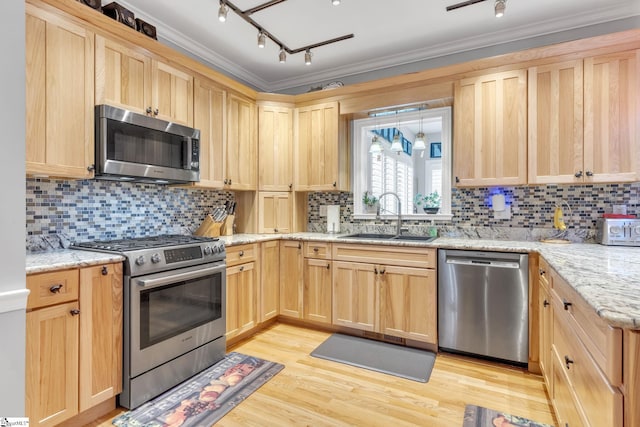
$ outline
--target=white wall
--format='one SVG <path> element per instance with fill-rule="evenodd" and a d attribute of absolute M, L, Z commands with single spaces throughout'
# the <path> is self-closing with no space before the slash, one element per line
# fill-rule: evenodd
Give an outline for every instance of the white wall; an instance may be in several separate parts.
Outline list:
<path fill-rule="evenodd" d="M 4 247 L 0 260 L 0 376 L 2 383 L 0 390 L 0 417 L 15 417 L 24 416 L 25 321 L 26 291 L 25 276 L 25 109 L 25 1 L 2 1 L 2 13 L 0 13 L 0 49 L 3 59 L 0 69 L 0 79 L 3 83 L 0 99 L 0 120 L 2 156 L 2 165 L 0 169 L 0 180 L 2 184 L 0 218 L 0 233 Z"/>

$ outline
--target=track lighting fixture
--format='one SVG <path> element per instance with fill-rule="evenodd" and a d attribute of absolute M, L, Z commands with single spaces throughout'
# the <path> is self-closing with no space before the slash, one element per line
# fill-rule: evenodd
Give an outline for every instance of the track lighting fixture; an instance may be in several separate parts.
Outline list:
<path fill-rule="evenodd" d="M 495 8 L 495 18 L 499 18 L 503 16 L 506 8 L 506 0 L 496 0 L 495 3 L 494 10 Z"/>
<path fill-rule="evenodd" d="M 285 63 L 286 61 L 286 53 L 283 47 L 280 48 L 279 57 L 279 62 L 281 63 Z"/>
<path fill-rule="evenodd" d="M 340 5 L 341 1 L 339 0 L 332 0 L 332 6 L 333 4 L 335 6 Z"/>
<path fill-rule="evenodd" d="M 312 61 L 312 55 L 310 49 L 307 49 L 305 53 L 305 65 L 311 65 Z"/>
<path fill-rule="evenodd" d="M 218 13 L 218 18 L 220 22 L 225 22 L 227 18 L 227 15 L 228 11 L 227 7 L 225 4 L 224 0 L 220 0 L 220 5 Z"/>
<path fill-rule="evenodd" d="M 258 36 L 258 47 L 260 48 L 264 48 L 266 43 L 266 39 L 265 35 L 263 31 L 259 31 Z"/>

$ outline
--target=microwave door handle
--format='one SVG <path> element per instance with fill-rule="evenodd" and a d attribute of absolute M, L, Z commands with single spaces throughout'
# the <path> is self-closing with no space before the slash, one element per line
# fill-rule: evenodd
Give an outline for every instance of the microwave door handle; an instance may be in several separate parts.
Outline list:
<path fill-rule="evenodd" d="M 224 273 L 226 268 L 226 264 L 216 266 L 180 273 L 173 274 L 157 278 L 149 279 L 136 279 L 138 286 L 148 289 L 171 284 L 182 281 L 190 280 L 208 276 L 221 272 Z"/>

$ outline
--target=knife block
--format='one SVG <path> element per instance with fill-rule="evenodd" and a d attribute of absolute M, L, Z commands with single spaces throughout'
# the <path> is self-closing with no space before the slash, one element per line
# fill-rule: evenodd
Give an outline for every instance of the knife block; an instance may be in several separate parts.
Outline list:
<path fill-rule="evenodd" d="M 219 222 L 215 222 L 211 216 L 212 215 L 207 215 L 201 224 L 198 228 L 194 233 L 195 236 L 216 237 L 220 236 L 221 228 L 223 224 Z"/>
<path fill-rule="evenodd" d="M 222 225 L 221 231 L 221 235 L 228 236 L 234 235 L 233 234 L 233 228 L 235 217 L 235 215 L 227 215 Z"/>

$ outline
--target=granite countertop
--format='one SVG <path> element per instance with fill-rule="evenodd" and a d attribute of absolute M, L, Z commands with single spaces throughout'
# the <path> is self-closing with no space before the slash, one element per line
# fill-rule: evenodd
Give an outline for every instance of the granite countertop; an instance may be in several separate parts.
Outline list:
<path fill-rule="evenodd" d="M 562 244 L 553 244 L 537 242 L 439 237 L 431 242 L 364 239 L 344 239 L 345 234 L 335 234 L 304 232 L 287 234 L 240 234 L 232 236 L 222 236 L 221 240 L 227 246 L 255 243 L 278 239 L 401 246 L 518 252 L 538 252 L 554 268 L 561 277 L 578 292 L 600 317 L 613 326 L 631 329 L 640 329 L 640 248 L 632 247 L 619 247 L 580 243 Z M 30 274 L 68 268 L 80 267 L 125 260 L 123 256 L 110 254 L 77 250 L 61 250 L 27 255 L 26 272 Z"/>

